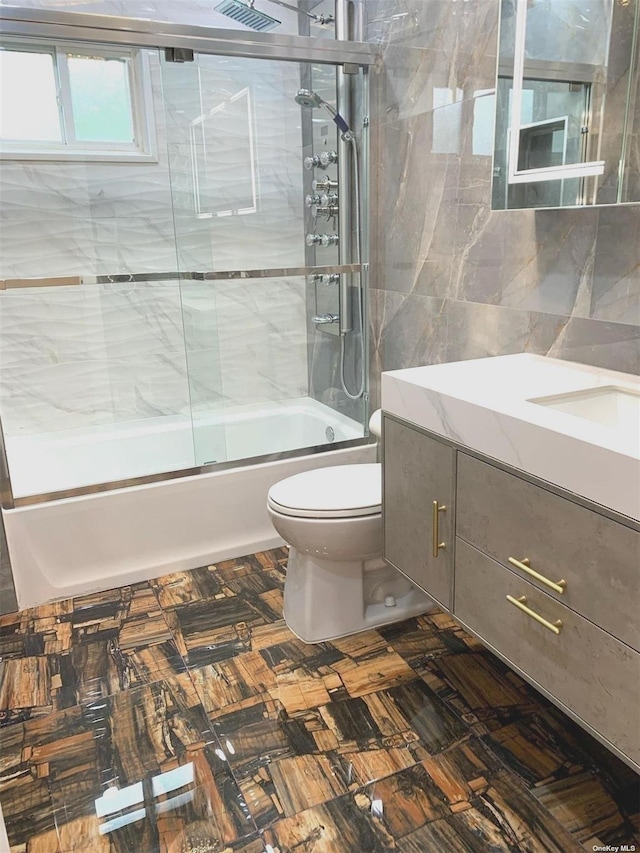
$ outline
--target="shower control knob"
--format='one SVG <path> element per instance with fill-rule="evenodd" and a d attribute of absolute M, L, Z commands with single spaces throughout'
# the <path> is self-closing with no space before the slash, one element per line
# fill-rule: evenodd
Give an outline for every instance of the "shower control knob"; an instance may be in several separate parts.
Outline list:
<path fill-rule="evenodd" d="M 316 155 L 304 157 L 303 164 L 305 169 L 309 171 L 315 168 L 320 168 L 321 164 L 320 157 Z"/>
<path fill-rule="evenodd" d="M 321 245 L 323 245 L 323 238 L 327 235 L 322 235 L 315 233 L 308 233 L 306 236 L 306 246 L 311 247 Z"/>
<path fill-rule="evenodd" d="M 338 159 L 338 155 L 336 151 L 330 150 L 332 151 L 323 151 L 319 156 L 319 160 L 321 168 L 327 168 L 329 165 L 337 163 Z"/>
<path fill-rule="evenodd" d="M 338 202 L 338 197 L 337 193 L 329 193 L 331 194 L 324 193 L 319 199 L 319 203 L 324 207 L 337 206 Z"/>
<path fill-rule="evenodd" d="M 339 238 L 337 234 L 329 235 L 325 234 L 321 236 L 321 245 L 326 248 L 332 246 L 337 246 L 339 242 Z"/>
<path fill-rule="evenodd" d="M 338 188 L 338 181 L 334 181 L 327 177 L 324 178 L 313 180 L 312 185 L 313 191 L 316 192 L 320 191 L 321 192 L 327 193 Z"/>
<path fill-rule="evenodd" d="M 316 194 L 307 194 L 305 197 L 305 203 L 306 207 L 311 208 L 316 205 L 322 203 L 321 195 Z"/>

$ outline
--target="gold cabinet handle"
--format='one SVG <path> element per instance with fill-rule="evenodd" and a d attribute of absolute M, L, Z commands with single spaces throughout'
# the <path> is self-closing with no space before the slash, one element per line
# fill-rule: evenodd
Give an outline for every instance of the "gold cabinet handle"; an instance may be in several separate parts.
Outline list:
<path fill-rule="evenodd" d="M 438 501 L 434 500 L 432 505 L 433 509 L 433 523 L 432 527 L 433 537 L 433 557 L 438 558 L 439 550 L 446 548 L 446 543 L 437 541 L 439 540 L 439 512 L 445 512 L 447 508 L 445 505 L 439 505 Z"/>
<path fill-rule="evenodd" d="M 563 624 L 561 620 L 557 620 L 552 623 L 545 619 L 533 610 L 526 606 L 527 602 L 526 596 L 520 596 L 519 598 L 515 598 L 508 594 L 505 599 L 556 635 L 560 634 Z"/>
<path fill-rule="evenodd" d="M 529 559 L 525 557 L 521 561 L 510 556 L 508 559 L 509 563 L 548 587 L 559 594 L 563 594 L 567 586 L 567 582 L 563 579 L 555 582 L 545 577 L 531 568 Z"/>

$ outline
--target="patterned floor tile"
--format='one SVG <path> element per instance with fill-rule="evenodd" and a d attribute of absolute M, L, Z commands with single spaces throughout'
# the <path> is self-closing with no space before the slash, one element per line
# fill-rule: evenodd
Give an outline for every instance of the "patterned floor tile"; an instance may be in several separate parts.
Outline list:
<path fill-rule="evenodd" d="M 151 581 L 161 607 L 167 609 L 191 603 L 236 595 L 259 595 L 282 589 L 284 585 L 286 563 L 288 559 L 288 550 L 284 548 L 226 561 L 189 571 L 173 573 Z"/>
<path fill-rule="evenodd" d="M 252 648 L 252 635 L 258 629 L 282 620 L 282 590 L 284 582 L 283 566 L 287 556 L 282 548 L 274 552 L 265 552 L 235 561 L 228 561 L 191 572 L 169 575 L 152 582 L 155 591 L 178 648 L 184 657 L 189 668 L 200 667 L 233 657 Z"/>
<path fill-rule="evenodd" d="M 273 821 L 334 798 L 355 787 L 405 768 L 467 736 L 467 729 L 455 714 L 442 702 L 375 630 L 337 641 L 310 646 L 299 641 L 283 624 L 275 623 L 257 639 L 258 648 L 189 672 L 258 826 L 265 827 Z"/>
<path fill-rule="evenodd" d="M 22 747 L 25 772 L 49 787 L 61 853 L 80 851 L 122 853 L 162 850 L 193 850 L 206 843 L 216 850 L 256 835 L 256 830 L 187 674 L 164 681 L 159 681 L 23 724 L 25 739 L 35 745 Z M 19 815 L 12 814 L 7 827 L 14 832 Z"/>
<path fill-rule="evenodd" d="M 474 640 L 446 614 L 438 612 L 329 643 L 307 645 L 292 635 L 282 617 L 282 597 L 287 551 L 278 549 L 0 618 L 0 796 L 14 853 L 220 853 L 367 853 L 447 851 L 465 853 L 568 853 L 604 845 L 640 844 L 640 778 Z"/>
<path fill-rule="evenodd" d="M 64 601 L 0 618 L 0 726 L 8 725 L 127 689 L 133 685 L 151 682 L 185 670 L 185 665 L 154 595 L 147 583 Z"/>
<path fill-rule="evenodd" d="M 441 849 L 457 853 L 484 853 L 491 851 L 542 853 L 569 853 L 583 849 L 553 817 L 535 801 L 530 802 L 525 791 L 511 774 L 477 741 L 471 740 L 444 753 L 358 790 L 278 821 L 265 832 L 265 839 L 277 853 L 291 853 L 302 850 L 312 853 L 334 853 L 338 851 L 370 851 L 374 853 L 396 850 L 406 853 L 424 853 Z"/>
<path fill-rule="evenodd" d="M 532 790 L 532 795 L 579 841 L 588 849 L 598 846 L 606 846 L 635 845 L 635 849 L 640 849 L 640 836 L 633 824 L 624 818 L 617 804 L 595 774 L 586 771 L 555 780 L 542 783 Z"/>

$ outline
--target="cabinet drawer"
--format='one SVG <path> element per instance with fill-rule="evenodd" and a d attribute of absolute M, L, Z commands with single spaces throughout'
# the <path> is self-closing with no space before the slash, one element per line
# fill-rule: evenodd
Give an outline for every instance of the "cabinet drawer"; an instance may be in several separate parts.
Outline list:
<path fill-rule="evenodd" d="M 522 479 L 463 453 L 459 453 L 457 489 L 457 535 L 549 594 L 634 648 L 640 651 L 640 533 Z M 522 562 L 528 560 L 530 568 L 552 581 L 566 580 L 565 592 L 559 593 L 529 575 L 522 569 L 509 563 L 510 557 Z"/>
<path fill-rule="evenodd" d="M 459 539 L 456 545 L 456 575 L 454 615 L 487 642 L 636 763 L 640 766 L 640 655 L 610 635 L 466 543 Z M 562 623 L 558 636 L 509 602 L 507 596 L 526 597 L 525 605 L 552 623 L 559 619 Z"/>

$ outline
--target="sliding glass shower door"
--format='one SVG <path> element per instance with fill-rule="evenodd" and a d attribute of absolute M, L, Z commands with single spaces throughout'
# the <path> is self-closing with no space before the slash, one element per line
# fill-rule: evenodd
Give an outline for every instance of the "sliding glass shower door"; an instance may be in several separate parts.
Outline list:
<path fill-rule="evenodd" d="M 196 471 L 207 466 L 327 447 L 364 437 L 367 414 L 366 378 L 359 375 L 365 349 L 358 308 L 366 312 L 366 293 L 359 287 L 362 257 L 345 253 L 345 223 L 354 231 L 356 202 L 347 195 L 341 163 L 351 162 L 351 146 L 340 138 L 332 116 L 338 106 L 339 65 L 327 63 L 249 58 L 200 52 L 177 63 L 166 49 L 31 34 L 13 35 L 0 38 L 0 73 L 25 65 L 34 69 L 40 85 L 15 92 L 0 105 L 0 413 L 13 500 L 40 500 Z M 364 110 L 359 96 L 351 120 L 357 138 L 362 134 Z M 14 108 L 19 95 L 31 119 L 25 123 Z M 362 83 L 363 71 L 354 66 L 353 91 Z"/>
<path fill-rule="evenodd" d="M 330 104 L 336 97 L 336 70 L 333 66 L 196 53 L 192 62 L 162 62 L 175 227 L 181 275 L 181 289 L 196 458 L 199 464 L 250 458 L 361 437 L 366 410 L 366 393 L 353 402 L 339 388 L 340 336 L 326 335 L 319 318 L 338 315 L 340 275 L 311 276 L 289 273 L 316 265 L 339 265 L 340 254 L 337 244 L 339 208 L 337 159 L 351 156 L 327 110 L 305 109 L 294 99 L 301 88 L 320 92 Z M 327 236 L 328 244 L 311 244 L 309 235 Z M 318 340 L 327 337 L 326 346 L 318 346 Z M 315 154 L 317 166 L 308 162 Z"/>

